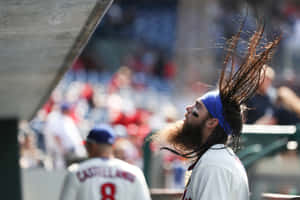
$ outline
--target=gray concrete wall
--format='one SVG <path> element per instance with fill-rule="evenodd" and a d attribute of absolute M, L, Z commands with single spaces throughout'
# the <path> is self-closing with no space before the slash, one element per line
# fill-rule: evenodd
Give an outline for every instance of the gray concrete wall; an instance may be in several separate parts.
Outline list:
<path fill-rule="evenodd" d="M 43 169 L 33 169 L 25 170 L 23 169 L 21 173 L 22 175 L 22 186 L 23 200 L 58 200 L 60 192 L 66 172 L 65 170 L 47 171 Z"/>
<path fill-rule="evenodd" d="M 112 0 L 49 0 L 45 1 L 35 0 L 0 0 L 0 58 L 1 62 L 0 73 L 0 105 L 6 105 L 1 107 L 0 116 L 18 116 L 22 119 L 30 119 L 38 108 L 44 103 L 52 90 L 80 52 L 93 32 L 98 22 L 112 2 Z"/>

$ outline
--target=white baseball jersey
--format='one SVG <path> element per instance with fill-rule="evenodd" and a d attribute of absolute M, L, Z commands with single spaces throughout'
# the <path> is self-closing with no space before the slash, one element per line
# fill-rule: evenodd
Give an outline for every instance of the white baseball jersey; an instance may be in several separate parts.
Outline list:
<path fill-rule="evenodd" d="M 111 159 L 93 158 L 78 164 L 70 165 L 61 193 L 60 200 L 150 200 L 150 194 L 143 173 L 139 168 L 118 159 Z"/>
<path fill-rule="evenodd" d="M 249 199 L 249 193 L 248 180 L 245 169 L 240 161 L 233 151 L 229 148 L 219 149 L 225 146 L 222 144 L 218 144 L 214 145 L 206 152 L 203 155 L 193 167 L 191 176 L 188 182 L 182 199 L 185 200 L 247 200 Z"/>

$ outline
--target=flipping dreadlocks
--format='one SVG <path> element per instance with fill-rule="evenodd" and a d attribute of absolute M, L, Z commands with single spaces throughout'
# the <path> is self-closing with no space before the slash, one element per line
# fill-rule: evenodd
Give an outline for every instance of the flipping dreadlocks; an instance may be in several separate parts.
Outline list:
<path fill-rule="evenodd" d="M 223 106 L 223 114 L 226 120 L 232 128 L 232 140 L 234 151 L 239 147 L 239 140 L 244 119 L 244 112 L 247 107 L 243 104 L 254 95 L 260 83 L 261 83 L 262 73 L 264 74 L 264 70 L 263 66 L 271 60 L 274 50 L 278 45 L 281 39 L 281 35 L 259 48 L 264 32 L 264 24 L 259 24 L 257 29 L 249 40 L 248 49 L 244 58 L 243 58 L 240 66 L 236 67 L 234 59 L 236 49 L 242 30 L 242 26 L 236 35 L 234 35 L 228 43 L 228 51 L 225 57 L 221 74 L 219 81 L 219 90 L 220 96 Z M 231 63 L 230 71 L 226 73 L 228 67 L 228 63 Z"/>

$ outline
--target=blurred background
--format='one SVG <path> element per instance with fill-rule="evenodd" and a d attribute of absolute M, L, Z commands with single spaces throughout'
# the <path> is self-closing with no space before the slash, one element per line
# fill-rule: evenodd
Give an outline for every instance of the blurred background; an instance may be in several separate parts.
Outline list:
<path fill-rule="evenodd" d="M 46 177 L 50 184 L 63 179 L 63 173 L 67 166 L 86 157 L 82 142 L 90 128 L 100 123 L 109 123 L 117 132 L 119 138 L 115 148 L 116 156 L 138 166 L 143 169 L 150 188 L 184 189 L 184 174 L 188 164 L 185 160 L 166 152 L 162 152 L 147 139 L 154 132 L 175 121 L 183 118 L 186 106 L 193 103 L 196 98 L 208 90 L 215 87 L 224 55 L 224 48 L 228 39 L 236 32 L 245 18 L 244 32 L 241 37 L 243 42 L 239 44 L 238 53 L 242 54 L 247 47 L 247 41 L 256 28 L 258 18 L 263 18 L 265 23 L 265 44 L 281 31 L 283 38 L 270 64 L 273 70 L 266 94 L 268 103 L 263 100 L 261 105 L 272 105 L 257 108 L 258 116 L 249 116 L 248 124 L 296 125 L 300 122 L 296 110 L 286 108 L 276 101 L 278 88 L 285 86 L 300 95 L 300 83 L 297 77 L 300 73 L 300 2 L 296 0 L 252 0 L 247 2 L 236 0 L 163 0 L 159 1 L 141 0 L 115 0 L 92 36 L 87 45 L 53 91 L 50 97 L 31 120 L 20 122 L 18 136 L 20 147 L 20 167 L 27 172 L 23 174 L 23 191 L 26 199 L 32 198 L 35 187 L 34 180 L 27 177 L 41 176 L 43 170 L 52 171 L 52 177 Z M 291 140 L 290 136 L 282 145 L 272 148 L 267 154 L 263 154 L 246 166 L 249 177 L 252 199 L 259 199 L 262 192 L 300 195 L 300 167 L 298 139 L 296 132 Z M 277 138 L 265 137 L 263 142 L 253 139 L 254 143 L 259 144 L 262 149 L 266 142 L 276 143 Z M 73 154 L 64 154 L 70 146 Z M 283 132 L 280 138 L 286 137 Z M 247 144 L 242 142 L 242 147 Z"/>

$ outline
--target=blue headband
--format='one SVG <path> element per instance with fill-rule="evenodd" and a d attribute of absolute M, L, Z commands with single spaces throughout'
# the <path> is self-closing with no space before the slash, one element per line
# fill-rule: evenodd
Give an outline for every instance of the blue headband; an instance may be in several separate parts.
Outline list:
<path fill-rule="evenodd" d="M 211 117 L 217 118 L 219 121 L 220 126 L 223 128 L 227 135 L 230 135 L 232 132 L 232 130 L 230 126 L 226 121 L 223 115 L 223 108 L 219 93 L 218 91 L 212 91 L 207 93 L 200 98 L 210 114 L 213 116 Z"/>

